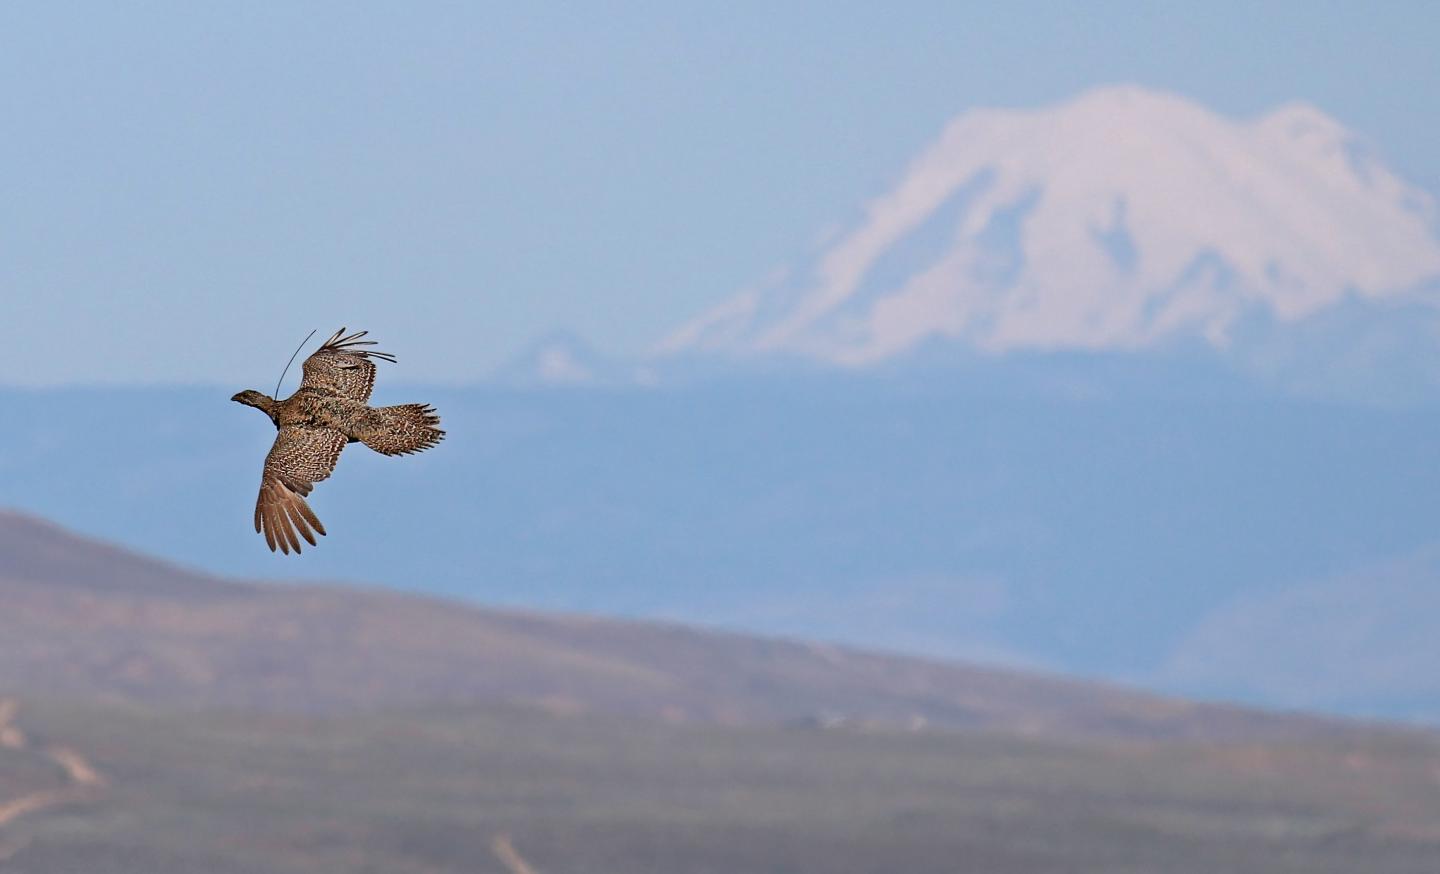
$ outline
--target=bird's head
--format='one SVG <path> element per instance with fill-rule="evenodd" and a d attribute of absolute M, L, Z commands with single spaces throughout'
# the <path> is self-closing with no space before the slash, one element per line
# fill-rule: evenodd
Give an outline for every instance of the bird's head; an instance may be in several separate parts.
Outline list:
<path fill-rule="evenodd" d="M 241 404 L 258 408 L 270 415 L 275 403 L 274 399 L 256 390 L 245 390 L 234 395 L 231 400 Z"/>

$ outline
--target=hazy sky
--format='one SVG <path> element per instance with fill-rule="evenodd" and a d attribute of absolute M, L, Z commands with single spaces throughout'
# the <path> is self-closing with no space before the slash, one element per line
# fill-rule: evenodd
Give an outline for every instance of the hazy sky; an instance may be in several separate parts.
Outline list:
<path fill-rule="evenodd" d="M 483 375 L 540 333 L 568 328 L 612 353 L 640 352 L 694 313 L 805 251 L 818 234 L 883 190 L 949 117 L 977 105 L 1037 105 L 1063 100 L 1093 85 L 1131 81 L 1184 94 L 1227 114 L 1249 115 L 1294 98 L 1309 100 L 1372 140 L 1403 177 L 1440 192 L 1440 3 L 942 3 L 518 4 L 101 4 L 7 4 L 0 14 L 0 384 L 187 381 L 266 387 L 309 328 L 370 327 L 400 356 L 405 380 L 463 380 Z"/>

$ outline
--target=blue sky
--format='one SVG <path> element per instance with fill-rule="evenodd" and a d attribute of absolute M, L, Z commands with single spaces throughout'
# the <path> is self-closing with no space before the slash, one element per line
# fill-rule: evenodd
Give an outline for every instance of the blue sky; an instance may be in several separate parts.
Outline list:
<path fill-rule="evenodd" d="M 817 235 L 885 188 L 948 118 L 977 105 L 1045 105 L 1099 84 L 1130 81 L 1187 95 L 1229 115 L 1249 115 L 1290 99 L 1309 100 L 1373 140 L 1395 170 L 1432 191 L 1440 190 L 1440 4 L 1304 3 L 1249 4 L 1014 3 L 1001 5 L 788 3 L 535 5 L 429 4 L 34 4 L 0 10 L 0 384 L 151 382 L 266 386 L 309 328 L 370 327 L 401 357 L 403 379 L 464 381 L 483 375 L 542 332 L 568 328 L 610 353 L 638 353 L 692 314 L 805 252 Z"/>

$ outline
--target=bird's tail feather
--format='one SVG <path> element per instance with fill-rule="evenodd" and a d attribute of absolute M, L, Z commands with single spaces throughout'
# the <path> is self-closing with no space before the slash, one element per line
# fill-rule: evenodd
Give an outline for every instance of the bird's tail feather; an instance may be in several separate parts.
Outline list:
<path fill-rule="evenodd" d="M 355 431 L 353 436 L 375 451 L 388 455 L 410 454 L 430 448 L 442 441 L 446 433 L 439 428 L 440 420 L 433 407 L 425 404 L 406 404 L 371 409 Z"/>

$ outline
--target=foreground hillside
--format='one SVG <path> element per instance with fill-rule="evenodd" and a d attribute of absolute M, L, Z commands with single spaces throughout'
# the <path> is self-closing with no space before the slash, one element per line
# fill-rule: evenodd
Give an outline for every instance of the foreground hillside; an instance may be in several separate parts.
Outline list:
<path fill-rule="evenodd" d="M 399 594 L 332 587 L 259 585 L 209 577 L 81 538 L 33 517 L 0 513 L 0 867 L 9 874 L 320 874 L 324 872 L 671 872 L 845 874 L 885 870 L 1035 874 L 1094 872 L 1431 872 L 1440 844 L 1440 738 L 1423 732 L 1183 702 L 1082 682 L 657 625 L 492 611 Z"/>
<path fill-rule="evenodd" d="M 0 867 L 9 874 L 348 874 L 352 872 L 610 874 L 866 874 L 874 872 L 1025 874 L 1148 872 L 1259 874 L 1431 874 L 1440 846 L 1440 788 L 1433 769 L 1440 749 L 1433 741 L 1379 737 L 1261 743 L 1200 744 L 1168 742 L 1081 744 L 986 733 L 863 732 L 674 725 L 594 716 L 566 717 L 502 707 L 425 709 L 332 718 L 173 711 L 22 701 L 17 722 L 34 736 L 31 750 L 0 750 L 0 802 L 35 791 L 48 765 L 53 788 L 74 790 L 66 774 L 32 748 L 64 741 L 103 782 L 97 789 L 0 825 Z"/>

